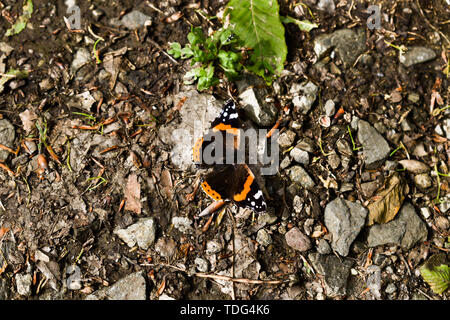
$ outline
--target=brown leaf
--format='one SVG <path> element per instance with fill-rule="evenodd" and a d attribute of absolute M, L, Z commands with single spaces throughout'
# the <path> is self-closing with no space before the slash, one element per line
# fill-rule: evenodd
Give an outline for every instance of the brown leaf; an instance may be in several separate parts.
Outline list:
<path fill-rule="evenodd" d="M 395 173 L 387 178 L 385 185 L 380 189 L 374 197 L 376 200 L 368 205 L 369 214 L 367 226 L 372 226 L 375 222 L 380 223 L 386 223 L 392 220 L 396 215 L 401 207 L 406 195 L 408 192 L 408 186 L 400 177 L 398 173 Z"/>
<path fill-rule="evenodd" d="M 33 129 L 36 118 L 37 120 L 37 115 L 33 112 L 28 109 L 19 114 L 19 116 L 23 124 L 23 127 L 25 131 L 27 134 Z"/>
<path fill-rule="evenodd" d="M 2 238 L 6 232 L 7 232 L 11 229 L 5 227 L 1 227 L 0 230 L 0 239 L 2 239 Z"/>
<path fill-rule="evenodd" d="M 125 189 L 124 191 L 126 202 L 125 206 L 125 210 L 127 210 L 137 213 L 135 214 L 140 214 L 141 212 L 140 193 L 141 189 L 140 184 L 138 181 L 138 178 L 136 174 L 130 174 L 128 178 L 127 184 Z"/>

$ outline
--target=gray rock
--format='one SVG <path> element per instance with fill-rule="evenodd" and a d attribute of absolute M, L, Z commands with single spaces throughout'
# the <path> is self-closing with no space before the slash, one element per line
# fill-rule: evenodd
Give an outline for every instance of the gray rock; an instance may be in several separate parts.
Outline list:
<path fill-rule="evenodd" d="M 222 244 L 216 240 L 211 240 L 207 242 L 206 247 L 206 252 L 209 256 L 210 255 L 220 252 L 223 248 Z"/>
<path fill-rule="evenodd" d="M 381 297 L 381 292 L 380 294 L 381 286 L 381 268 L 376 265 L 372 265 L 367 268 L 367 270 L 368 276 L 366 282 L 367 287 L 369 288 L 371 293 L 378 299 L 382 298 Z"/>
<path fill-rule="evenodd" d="M 398 163 L 402 165 L 406 170 L 415 174 L 425 173 L 430 172 L 430 167 L 426 164 L 417 160 L 413 160 L 406 159 L 398 161 Z"/>
<path fill-rule="evenodd" d="M 343 63 L 346 68 L 353 65 L 359 55 L 365 51 L 366 47 L 365 42 L 366 42 L 366 38 L 364 29 L 360 28 L 356 30 L 350 29 L 341 29 L 329 34 L 320 35 L 314 39 L 314 50 L 319 59 L 323 58 L 325 54 L 329 52 L 333 47 Z"/>
<path fill-rule="evenodd" d="M 375 247 L 380 245 L 391 244 L 399 244 L 406 230 L 406 226 L 404 222 L 395 219 L 385 224 L 376 224 L 368 228 L 367 245 L 370 247 Z"/>
<path fill-rule="evenodd" d="M 10 282 L 6 279 L 0 278 L 0 301 L 3 300 L 9 300 L 10 298 Z"/>
<path fill-rule="evenodd" d="M 81 48 L 76 51 L 74 58 L 71 65 L 71 71 L 73 75 L 79 68 L 80 68 L 92 59 L 92 53 L 88 50 L 85 48 Z"/>
<path fill-rule="evenodd" d="M 444 130 L 446 134 L 446 138 L 449 139 L 450 139 L 450 118 L 448 118 L 444 120 L 443 123 Z"/>
<path fill-rule="evenodd" d="M 134 30 L 142 26 L 147 25 L 145 26 L 151 25 L 152 21 L 151 17 L 148 16 L 141 12 L 137 10 L 134 10 L 125 15 L 118 21 L 115 19 L 111 20 L 111 24 L 118 26 L 122 25 L 123 26 L 130 30 Z"/>
<path fill-rule="evenodd" d="M 245 73 L 240 80 L 236 82 L 239 93 L 240 104 L 248 117 L 259 126 L 271 126 L 276 122 L 277 118 L 278 110 L 273 102 L 265 101 L 269 93 L 265 82 L 259 77 L 249 73 Z"/>
<path fill-rule="evenodd" d="M 295 250 L 302 252 L 309 250 L 311 247 L 311 243 L 309 238 L 304 234 L 296 227 L 295 227 L 286 232 L 285 237 L 286 241 L 289 246 Z"/>
<path fill-rule="evenodd" d="M 402 208 L 398 214 L 398 219 L 402 221 L 406 224 L 406 231 L 401 241 L 401 247 L 407 250 L 411 249 L 414 245 L 427 239 L 428 233 L 427 227 L 426 225 L 417 214 L 413 205 L 407 202 L 402 207 Z"/>
<path fill-rule="evenodd" d="M 272 239 L 269 233 L 264 229 L 260 229 L 257 233 L 256 240 L 259 244 L 265 247 L 271 244 L 272 243 Z"/>
<path fill-rule="evenodd" d="M 341 162 L 341 160 L 338 154 L 333 150 L 330 154 L 329 152 L 328 158 L 327 156 L 326 159 L 328 163 L 332 169 L 337 169 L 339 166 Z"/>
<path fill-rule="evenodd" d="M 435 219 L 435 225 L 441 230 L 447 231 L 445 230 L 449 229 L 450 225 L 449 219 L 443 216 L 437 216 Z"/>
<path fill-rule="evenodd" d="M 361 183 L 361 189 L 362 193 L 365 198 L 370 198 L 374 193 L 377 189 L 379 184 L 378 185 L 378 181 L 374 181 L 363 183 Z"/>
<path fill-rule="evenodd" d="M 388 294 L 392 294 L 396 292 L 397 290 L 397 288 L 394 283 L 390 283 L 386 286 L 385 291 Z"/>
<path fill-rule="evenodd" d="M 216 100 L 215 97 L 209 94 L 201 94 L 195 89 L 182 91 L 173 98 L 173 105 L 176 106 L 183 97 L 187 97 L 180 111 L 181 123 L 172 122 L 167 125 L 161 126 L 158 132 L 159 138 L 166 144 L 173 146 L 170 154 L 170 158 L 173 164 L 180 169 L 186 170 L 193 165 L 192 154 L 192 147 L 196 141 L 193 140 L 200 138 L 210 127 L 211 123 L 219 114 L 222 109 L 223 101 Z"/>
<path fill-rule="evenodd" d="M 295 147 L 290 151 L 290 155 L 296 162 L 304 165 L 308 165 L 309 163 L 309 156 L 308 152 L 305 151 Z"/>
<path fill-rule="evenodd" d="M 155 241 L 156 225 L 153 218 L 142 218 L 137 223 L 133 224 L 125 229 L 117 229 L 113 232 L 130 247 L 133 247 L 137 244 L 142 250 L 147 250 L 151 244 Z"/>
<path fill-rule="evenodd" d="M 327 100 L 324 106 L 324 110 L 326 115 L 330 117 L 334 115 L 335 113 L 335 104 L 333 100 L 329 99 L 330 100 Z"/>
<path fill-rule="evenodd" d="M 176 229 L 183 233 L 190 233 L 193 231 L 192 224 L 192 220 L 186 217 L 173 217 L 172 219 L 172 223 Z"/>
<path fill-rule="evenodd" d="M 290 178 L 294 183 L 298 183 L 299 184 L 306 189 L 311 189 L 315 187 L 315 183 L 314 182 L 307 172 L 300 166 L 299 165 L 295 165 L 288 169 L 288 174 Z"/>
<path fill-rule="evenodd" d="M 141 272 L 133 273 L 118 281 L 109 287 L 106 287 L 96 291 L 86 297 L 86 300 L 146 300 L 146 281 Z"/>
<path fill-rule="evenodd" d="M 363 148 L 363 153 L 365 165 L 366 169 L 377 169 L 388 156 L 390 153 L 390 148 L 388 144 L 384 138 L 380 135 L 376 129 L 372 127 L 369 123 L 363 120 L 358 120 L 358 139 L 361 144 Z"/>
<path fill-rule="evenodd" d="M 432 183 L 431 177 L 426 173 L 421 173 L 423 174 L 418 174 L 414 176 L 414 179 L 415 183 L 419 188 L 424 189 L 431 187 Z"/>
<path fill-rule="evenodd" d="M 10 148 L 15 149 L 13 145 L 13 143 L 15 139 L 15 132 L 14 127 L 9 121 L 5 119 L 1 119 L 0 122 L 0 144 L 1 144 Z M 1 149 L 0 150 L 0 161 L 4 161 L 8 158 L 9 154 L 9 152 L 5 150 Z"/>
<path fill-rule="evenodd" d="M 268 225 L 270 225 L 276 222 L 278 218 L 274 215 L 270 213 L 267 211 L 264 212 L 259 214 L 257 220 L 258 218 L 258 222 L 263 226 Z"/>
<path fill-rule="evenodd" d="M 336 143 L 336 145 L 338 152 L 342 155 L 350 157 L 352 156 L 352 149 L 348 141 L 344 139 L 338 139 Z"/>
<path fill-rule="evenodd" d="M 289 147 L 294 143 L 296 135 L 295 132 L 291 131 L 292 130 L 288 130 L 280 134 L 277 140 L 281 148 L 285 148 Z"/>
<path fill-rule="evenodd" d="M 306 137 L 302 139 L 297 143 L 296 148 L 312 153 L 316 151 L 315 142 L 311 139 Z"/>
<path fill-rule="evenodd" d="M 281 161 L 280 165 L 280 169 L 283 170 L 287 168 L 291 163 L 291 158 L 290 160 L 289 156 L 287 156 Z"/>
<path fill-rule="evenodd" d="M 317 248 L 318 253 L 323 254 L 321 255 L 326 255 L 332 253 L 332 252 L 331 248 L 329 244 L 326 240 L 322 238 L 321 240 L 320 238 Z"/>
<path fill-rule="evenodd" d="M 348 256 L 350 246 L 358 235 L 364 225 L 368 210 L 361 205 L 341 198 L 337 198 L 326 205 L 324 216 L 325 225 L 332 235 L 332 241 L 331 245 L 333 249 L 343 256 Z"/>
<path fill-rule="evenodd" d="M 17 291 L 20 295 L 24 296 L 28 296 L 31 294 L 31 290 L 32 278 L 31 274 L 22 274 L 18 273 L 15 275 L 15 279 Z"/>
<path fill-rule="evenodd" d="M 79 266 L 74 264 L 73 265 L 69 265 L 66 270 L 66 273 L 68 276 L 66 280 L 67 288 L 70 290 L 80 290 L 82 287 L 81 270 Z"/>
<path fill-rule="evenodd" d="M 318 9 L 325 11 L 326 11 L 331 14 L 334 13 L 335 9 L 335 5 L 334 0 L 319 0 L 319 2 L 317 5 Z"/>
<path fill-rule="evenodd" d="M 333 255 L 323 255 L 316 253 L 310 253 L 308 257 L 314 269 L 320 274 L 324 277 L 325 287 L 327 296 L 332 297 L 346 295 L 347 291 L 347 284 L 350 273 L 351 268 L 353 264 L 353 260 L 347 259 L 348 258 L 340 259 Z"/>
<path fill-rule="evenodd" d="M 399 56 L 399 61 L 404 65 L 407 67 L 432 60 L 436 58 L 436 53 L 432 49 L 425 47 L 415 46 L 417 47 L 408 47 L 406 51 L 404 52 L 400 51 Z"/>
<path fill-rule="evenodd" d="M 172 239 L 165 237 L 159 238 L 155 245 L 155 251 L 159 253 L 160 256 L 164 258 L 169 259 L 176 253 L 177 245 L 177 243 Z"/>
<path fill-rule="evenodd" d="M 415 208 L 409 203 L 405 202 L 395 219 L 385 224 L 376 224 L 368 228 L 367 246 L 374 247 L 380 245 L 390 244 L 399 245 L 404 249 L 410 250 L 416 243 L 426 241 L 428 233 L 426 225 L 415 212 Z"/>
<path fill-rule="evenodd" d="M 208 272 L 209 268 L 209 264 L 207 260 L 199 257 L 197 257 L 194 261 L 195 264 L 198 271 L 200 272 L 204 272 L 204 273 Z"/>
<path fill-rule="evenodd" d="M 317 97 L 319 87 L 314 84 L 312 81 L 307 81 L 300 84 L 296 83 L 293 84 L 290 90 L 290 92 L 293 96 L 292 102 L 294 106 L 300 109 L 303 114 L 307 114 L 311 108 Z"/>

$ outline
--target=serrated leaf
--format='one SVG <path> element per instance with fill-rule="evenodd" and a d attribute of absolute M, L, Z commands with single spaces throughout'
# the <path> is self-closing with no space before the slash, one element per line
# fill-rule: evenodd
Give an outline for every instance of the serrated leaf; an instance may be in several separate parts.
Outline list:
<path fill-rule="evenodd" d="M 230 0 L 227 8 L 230 16 L 230 22 L 233 27 L 233 31 L 243 43 L 245 47 L 253 49 L 249 61 L 248 69 L 256 74 L 261 76 L 265 79 L 266 83 L 271 84 L 273 76 L 282 72 L 287 53 L 287 47 L 285 42 L 284 29 L 279 16 L 279 7 L 276 0 L 269 1 L 265 0 L 251 0 L 247 1 L 235 0 Z"/>
<path fill-rule="evenodd" d="M 293 23 L 297 25 L 301 31 L 309 32 L 310 31 L 315 28 L 318 28 L 318 25 L 315 23 L 311 22 L 308 20 L 300 20 L 293 18 L 289 16 L 280 16 L 281 22 L 286 24 L 287 23 Z"/>
<path fill-rule="evenodd" d="M 439 266 L 437 266 L 430 270 L 426 264 L 419 269 L 424 280 L 429 284 L 431 288 L 436 294 L 440 294 L 444 292 L 448 288 L 450 284 L 450 266 L 442 264 Z"/>
<path fill-rule="evenodd" d="M 6 31 L 5 35 L 7 36 L 11 36 L 19 33 L 24 30 L 33 12 L 33 5 L 32 0 L 24 0 L 23 11 L 23 13 L 11 27 L 11 28 Z"/>

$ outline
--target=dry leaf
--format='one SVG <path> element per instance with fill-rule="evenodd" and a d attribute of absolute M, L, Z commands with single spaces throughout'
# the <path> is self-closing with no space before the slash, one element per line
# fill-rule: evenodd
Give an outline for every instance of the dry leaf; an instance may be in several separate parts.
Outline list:
<path fill-rule="evenodd" d="M 398 173 L 395 173 L 387 178 L 385 185 L 380 189 L 374 197 L 376 200 L 368 205 L 369 213 L 367 226 L 372 226 L 375 222 L 380 223 L 386 223 L 392 220 L 399 211 L 408 192 L 408 186 L 400 177 Z"/>
<path fill-rule="evenodd" d="M 11 229 L 5 227 L 1 227 L 0 230 L 0 239 L 2 239 L 2 238 L 6 232 L 7 232 Z"/>
<path fill-rule="evenodd" d="M 35 120 L 37 119 L 37 115 L 33 112 L 28 109 L 19 114 L 21 120 L 23 124 L 23 128 L 27 134 L 34 128 Z"/>
<path fill-rule="evenodd" d="M 160 296 L 163 292 L 165 288 L 166 282 L 166 281 L 164 278 L 160 286 L 158 287 L 157 292 L 158 296 Z"/>
<path fill-rule="evenodd" d="M 127 184 L 126 187 L 124 191 L 126 202 L 125 206 L 125 210 L 127 210 L 137 213 L 135 214 L 140 214 L 141 212 L 140 194 L 141 188 L 136 174 L 130 174 L 128 178 Z"/>

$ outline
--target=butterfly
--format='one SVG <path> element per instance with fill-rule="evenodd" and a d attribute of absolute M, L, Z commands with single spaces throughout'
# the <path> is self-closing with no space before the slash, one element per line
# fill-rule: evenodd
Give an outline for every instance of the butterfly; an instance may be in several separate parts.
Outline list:
<path fill-rule="evenodd" d="M 198 168 L 205 168 L 212 167 L 214 170 L 202 177 L 201 186 L 203 191 L 214 200 L 230 200 L 240 207 L 246 207 L 251 209 L 256 212 L 264 212 L 266 209 L 266 205 L 262 191 L 257 182 L 255 176 L 248 166 L 244 163 L 226 163 L 226 156 L 230 151 L 233 155 L 239 149 L 240 143 L 240 134 L 243 124 L 240 119 L 234 102 L 230 99 L 224 105 L 218 117 L 211 123 L 211 127 L 207 133 L 196 142 L 193 148 L 193 158 Z M 207 163 L 203 157 L 208 148 L 212 150 L 211 154 L 218 155 L 218 161 L 215 163 Z M 213 139 L 218 136 L 222 139 Z"/>

